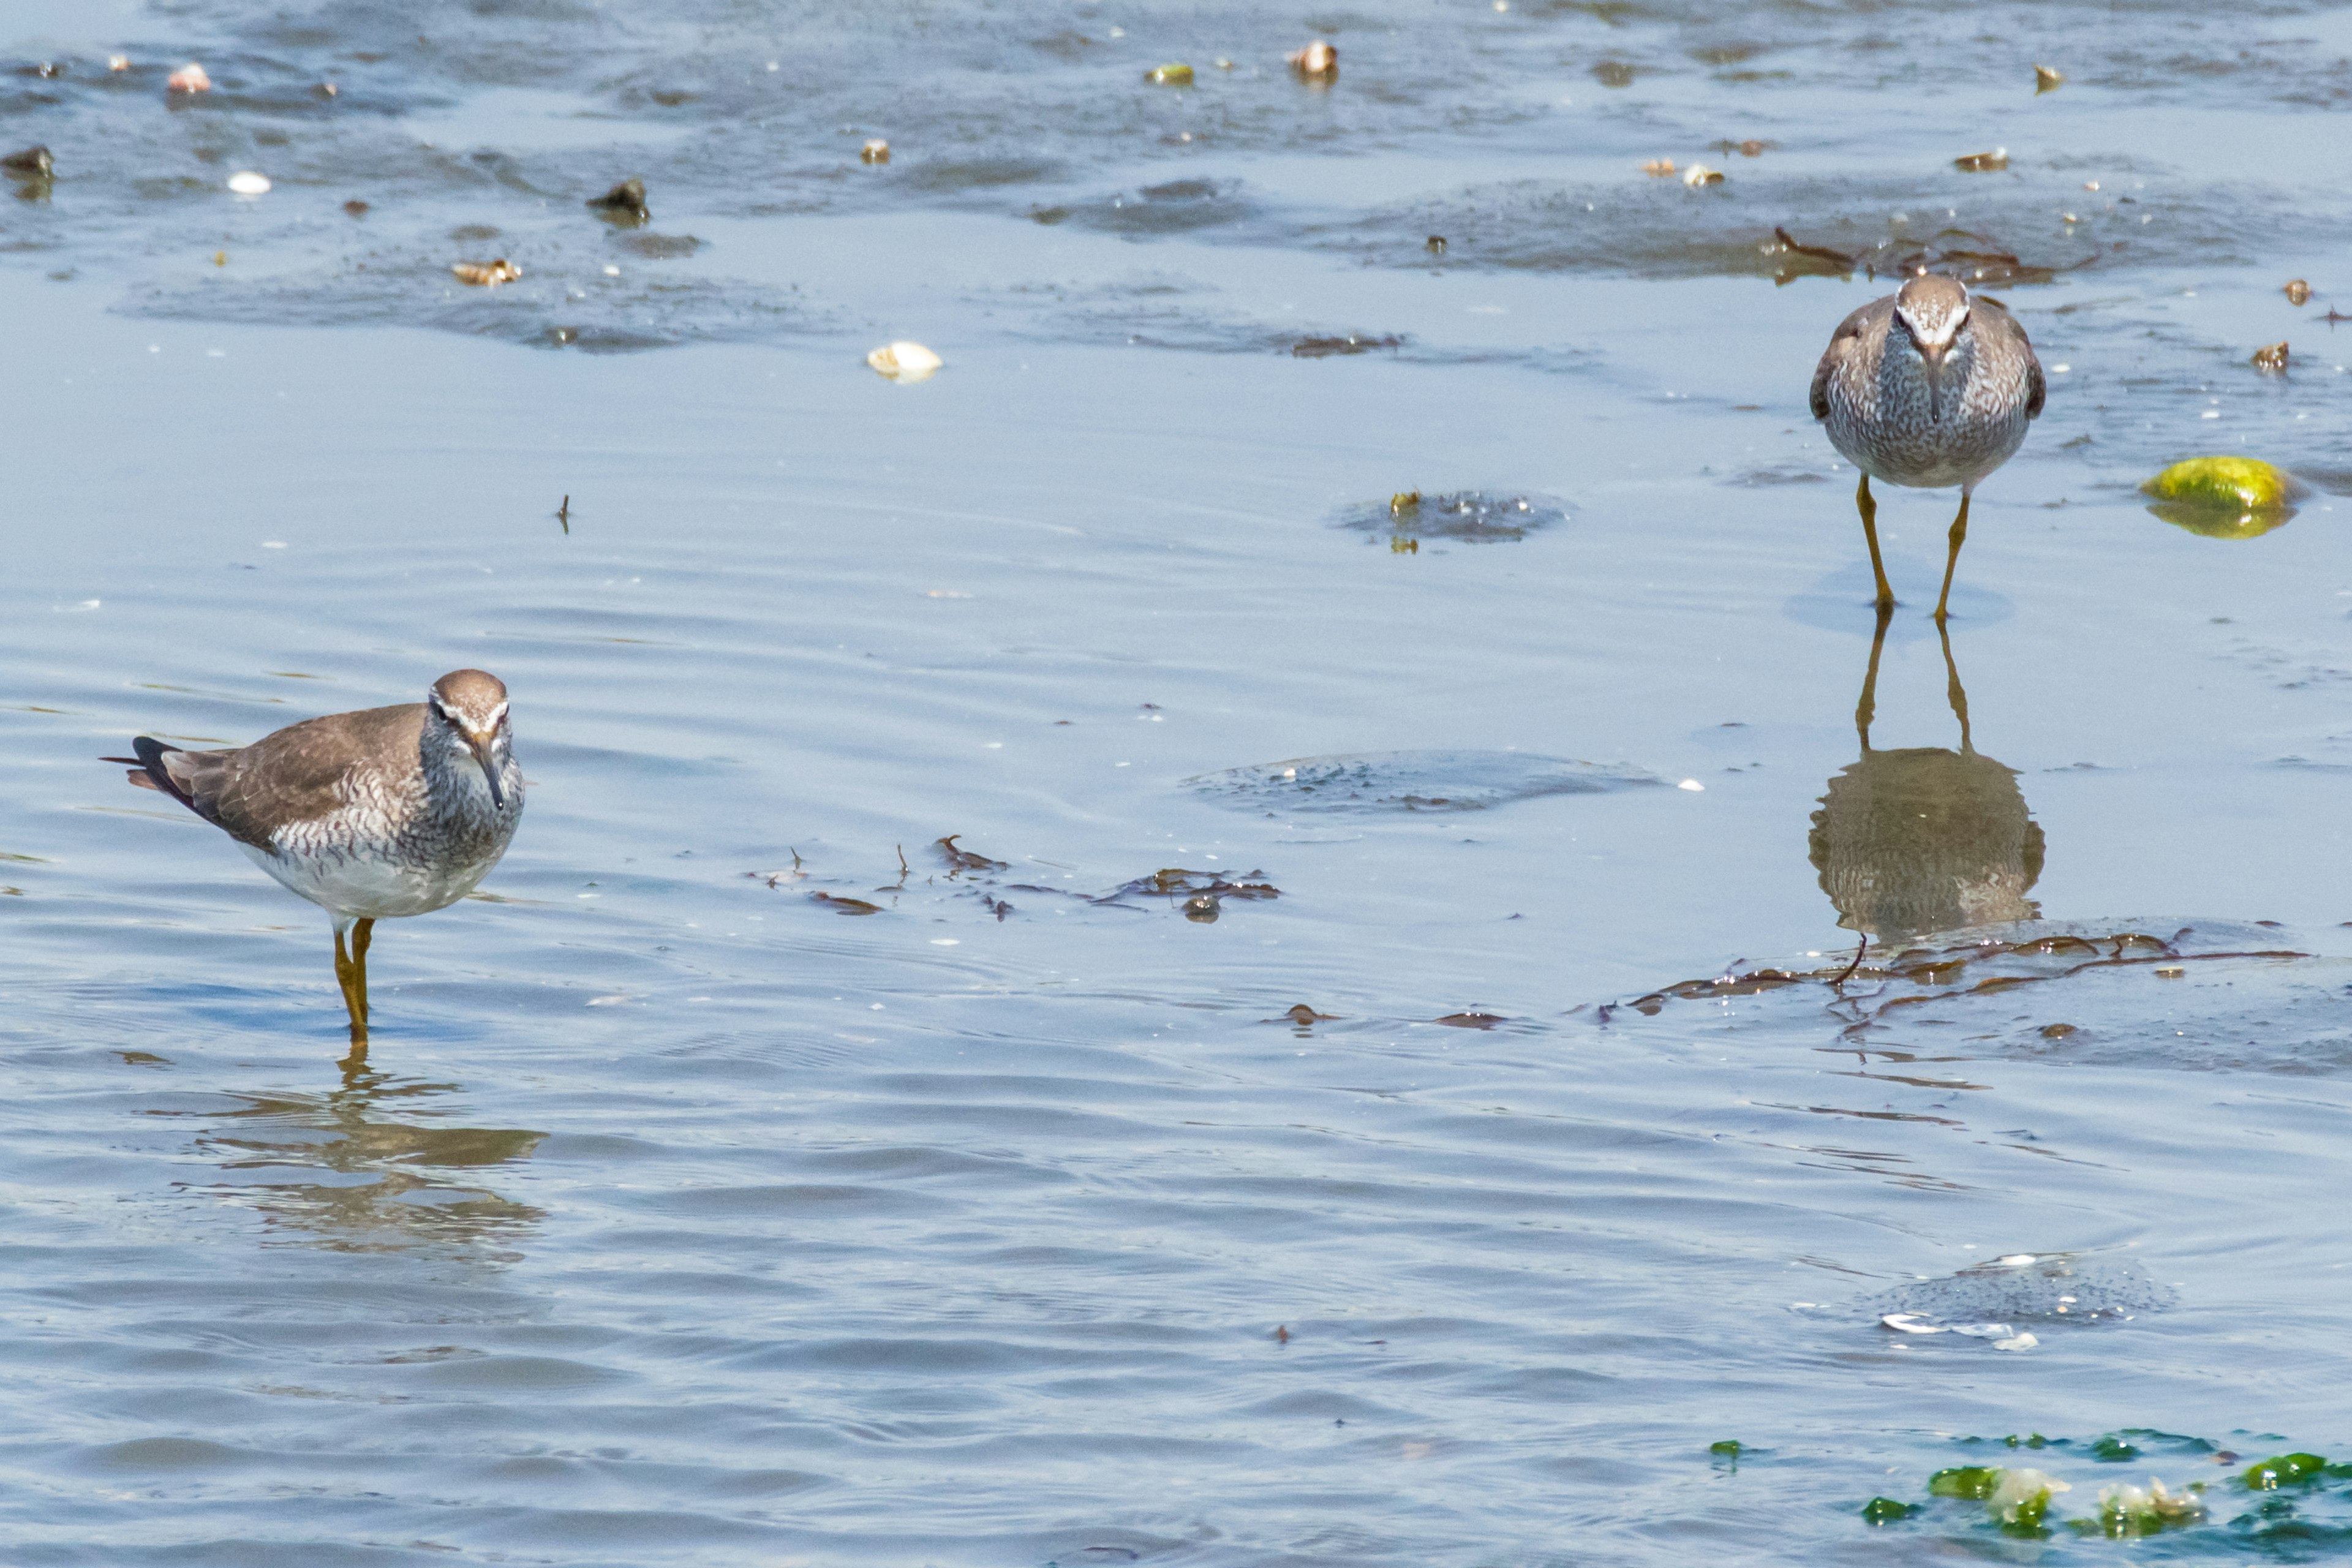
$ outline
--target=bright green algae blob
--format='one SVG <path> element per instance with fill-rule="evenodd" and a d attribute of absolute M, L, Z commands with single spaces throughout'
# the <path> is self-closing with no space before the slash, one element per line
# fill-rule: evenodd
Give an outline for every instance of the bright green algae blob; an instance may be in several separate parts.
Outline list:
<path fill-rule="evenodd" d="M 1882 1526 L 1902 1521 L 1922 1511 L 1923 1505 L 1910 1504 L 1882 1496 L 1874 1498 L 1863 1507 L 1861 1513 L 1865 1521 L 1874 1526 Z"/>
<path fill-rule="evenodd" d="M 1708 1452 L 1712 1455 L 1737 1458 L 1743 1451 L 1742 1445 L 1737 1440 L 1726 1439 L 1711 1443 Z"/>
<path fill-rule="evenodd" d="M 2251 458 L 2221 456 L 2186 459 L 2171 466 L 2139 487 L 2152 500 L 2149 510 L 2161 520 L 2210 538 L 2253 538 L 2284 523 L 2294 515 L 2294 502 L 2306 493 L 2305 487 L 2285 472 L 2266 462 Z"/>
<path fill-rule="evenodd" d="M 2273 1457 L 2249 1467 L 2240 1478 L 2242 1484 L 2250 1490 L 2273 1490 L 2284 1486 L 2301 1485 L 2317 1479 L 2328 1469 L 2328 1461 L 2323 1457 L 2309 1453 L 2298 1452 Z"/>
<path fill-rule="evenodd" d="M 1981 1500 L 1990 1497 L 1999 1485 L 2002 1471 L 1999 1467 L 1962 1467 L 1942 1469 L 1931 1476 L 1928 1484 L 1929 1493 L 1934 1496 Z"/>
<path fill-rule="evenodd" d="M 1162 65 L 1147 73 L 1145 80 L 1159 85 L 1192 85 L 1194 81 L 1194 69 L 1188 64 L 1178 62 Z"/>

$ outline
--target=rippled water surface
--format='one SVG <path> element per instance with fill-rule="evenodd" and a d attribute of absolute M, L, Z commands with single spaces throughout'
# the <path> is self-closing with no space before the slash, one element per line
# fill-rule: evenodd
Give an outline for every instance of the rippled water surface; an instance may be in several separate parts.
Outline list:
<path fill-rule="evenodd" d="M 2322 7 L 1383 4 L 1294 15 L 1240 5 L 30 5 L 7 15 L 0 152 L 46 145 L 56 170 L 0 189 L 8 478 L 0 642 L 0 1561 L 11 1564 L 1436 1564 L 2325 1562 L 2352 1554 L 2352 1470 L 2254 1493 L 2238 1479 L 2275 1453 L 2347 1458 L 2352 953 L 2344 793 L 2352 773 L 2347 245 L 2352 12 Z M 323 915 L 267 881 L 213 828 L 97 761 L 137 735 L 232 746 L 311 714 L 399 701 L 466 664 L 509 683 L 530 808 L 481 897 L 377 933 L 373 1043 L 349 1056 Z M 1950 494 L 1880 491 L 1899 611 L 1877 640 L 1849 486 L 1802 394 L 1834 323 L 1922 260 L 2000 289 L 2050 368 L 2049 411 L 1978 499 L 1947 645 L 1929 619 Z M 2312 485 L 2284 527 L 2218 539 L 2152 517 L 2137 483 L 2200 452 L 2263 455 Z M 1946 1468 L 2030 1464 L 2069 1484 L 2038 1533 L 1927 1486 Z M 2122 1542 L 2095 1532 L 2103 1486 L 2203 1483 L 2203 1521 Z M 861 360 L 896 338 L 931 345 L 945 369 L 894 385 Z M 1339 47 L 1336 82 L 1296 80 L 1282 56 L 1320 34 Z M 582 205 L 628 176 L 649 193 L 640 226 Z M 448 268 L 502 257 L 520 279 L 475 289 Z"/>

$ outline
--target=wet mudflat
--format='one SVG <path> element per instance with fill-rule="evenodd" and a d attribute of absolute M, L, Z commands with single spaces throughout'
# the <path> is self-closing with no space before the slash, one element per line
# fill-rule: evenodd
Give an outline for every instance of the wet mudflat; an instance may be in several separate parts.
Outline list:
<path fill-rule="evenodd" d="M 2347 896 L 2347 354 L 2332 339 L 2351 32 L 2340 9 L 2206 22 L 2189 9 L 1593 10 L 1514 3 L 1268 20 L 1249 10 L 935 11 L 920 30 L 795 11 L 305 13 L 30 14 L 0 89 L 5 150 L 47 145 L 55 172 L 0 196 L 0 308 L 11 322 L 9 557 L 0 593 L 0 888 L 2 1560 L 12 1563 L 1459 1563 L 2327 1561 L 2352 1543 L 2352 1477 L 2274 1458 L 2344 1458 Z M 465 663 L 509 681 L 531 806 L 487 898 L 378 931 L 373 1048 L 347 1060 L 324 924 L 197 821 L 93 761 L 134 733 L 232 745 L 309 714 L 401 700 Z M 1882 264 L 1990 268 L 2053 374 L 2049 413 L 1979 497 L 1948 647 L 1927 622 L 1952 498 L 1880 492 L 1900 609 L 1877 647 L 1851 483 L 1803 409 L 1813 358 Z M 2208 451 L 2263 456 L 2311 484 L 2283 525 L 2220 538 L 2151 516 L 2140 480 Z M 2128 1542 L 2094 1532 L 2102 1489 L 2158 1479 L 2200 1509 Z M 1940 1472 L 2028 1466 L 2068 1484 L 2037 1525 Z M 862 361 L 899 338 L 940 351 L 936 377 L 894 385 Z M 1339 47 L 1334 82 L 1297 81 L 1281 58 L 1320 31 Z M 215 88 L 173 104 L 162 78 L 194 58 Z M 584 205 L 634 175 L 647 214 Z"/>

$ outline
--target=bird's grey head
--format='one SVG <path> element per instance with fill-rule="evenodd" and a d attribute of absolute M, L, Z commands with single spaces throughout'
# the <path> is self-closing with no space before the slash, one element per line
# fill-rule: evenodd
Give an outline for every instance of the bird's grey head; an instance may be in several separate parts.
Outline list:
<path fill-rule="evenodd" d="M 1923 275 L 1906 281 L 1895 296 L 1894 316 L 1927 369 L 1932 416 L 1940 417 L 1945 363 L 1969 318 L 1970 301 L 1967 289 L 1957 280 L 1941 276 Z"/>
<path fill-rule="evenodd" d="M 509 756 L 511 739 L 507 688 L 495 677 L 482 670 L 467 668 L 450 672 L 435 682 L 425 701 L 428 736 L 436 736 L 442 745 L 453 751 L 462 748 L 481 767 L 495 805 L 502 810 L 506 803 L 500 775 Z"/>

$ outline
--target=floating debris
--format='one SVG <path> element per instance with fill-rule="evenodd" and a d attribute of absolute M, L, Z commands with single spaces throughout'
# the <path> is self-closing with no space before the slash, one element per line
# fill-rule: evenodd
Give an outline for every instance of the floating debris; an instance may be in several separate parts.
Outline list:
<path fill-rule="evenodd" d="M 1473 542 L 1516 541 L 1538 529 L 1567 521 L 1568 514 L 1560 503 L 1531 494 L 1510 495 L 1473 490 L 1426 494 L 1413 490 L 1392 495 L 1386 503 L 1371 502 L 1344 510 L 1335 520 L 1338 526 L 1370 534 L 1447 539 Z"/>
<path fill-rule="evenodd" d="M 1694 188 L 1724 183 L 1725 177 L 1722 173 L 1704 164 L 1694 163 L 1682 174 L 1682 182 L 1685 186 Z"/>
<path fill-rule="evenodd" d="M 342 203 L 342 210 L 348 215 L 356 218 L 363 216 L 371 210 L 371 205 L 364 200 L 352 199 Z"/>
<path fill-rule="evenodd" d="M 584 205 L 612 221 L 633 226 L 648 222 L 651 216 L 645 185 L 641 179 L 630 178 L 615 184 L 602 195 L 586 201 Z"/>
<path fill-rule="evenodd" d="M 1851 277 L 1854 269 L 1854 257 L 1830 247 L 1804 244 L 1792 237 L 1784 227 L 1775 226 L 1773 239 L 1759 247 L 1762 255 L 1780 258 L 1773 273 L 1776 286 L 1784 285 L 1801 276 Z"/>
<path fill-rule="evenodd" d="M 1591 74 L 1605 87 L 1622 88 L 1631 85 L 1637 74 L 1637 68 L 1629 63 L 1614 60 L 1603 60 L 1591 67 Z"/>
<path fill-rule="evenodd" d="M 1954 160 L 1954 167 L 1962 172 L 1995 172 L 2006 170 L 2009 165 L 2009 157 L 2005 148 L 1997 148 L 1990 152 L 1965 155 Z"/>
<path fill-rule="evenodd" d="M 1184 786 L 1223 804 L 1281 816 L 1295 813 L 1453 812 L 1484 810 L 1521 799 L 1654 786 L 1664 782 L 1645 771 L 1521 752 L 1460 751 L 1406 751 L 1301 758 L 1199 775 L 1184 781 Z"/>
<path fill-rule="evenodd" d="M 502 257 L 488 262 L 460 262 L 452 265 L 451 270 L 460 282 L 472 287 L 494 287 L 519 279 L 521 275 L 519 268 Z"/>
<path fill-rule="evenodd" d="M 1207 871 L 1176 868 L 1164 868 L 1153 873 L 1129 880 L 1110 894 L 1093 902 L 1107 903 L 1135 895 L 1183 900 L 1189 905 L 1204 895 L 1215 900 L 1231 898 L 1247 900 L 1272 900 L 1280 897 L 1279 889 L 1261 879 L 1265 873 L 1256 870 L 1236 874 L 1244 880 L 1233 880 L 1221 871 Z"/>
<path fill-rule="evenodd" d="M 1194 895 L 1182 904 L 1182 913 L 1187 920 L 1198 923 L 1214 923 L 1220 916 L 1221 907 L 1218 896 L 1208 891 Z"/>
<path fill-rule="evenodd" d="M 956 842 L 961 834 L 940 837 L 932 846 L 947 862 L 951 875 L 967 871 L 1008 869 L 1008 864 L 960 847 Z"/>
<path fill-rule="evenodd" d="M 2307 281 L 2301 279 L 2294 279 L 2284 285 L 2284 291 L 2291 304 L 2299 307 L 2308 302 L 2312 292 Z"/>
<path fill-rule="evenodd" d="M 246 196 L 257 196 L 267 193 L 272 189 L 272 182 L 266 176 L 255 171 L 242 171 L 232 174 L 226 182 L 227 188 L 234 194 Z"/>
<path fill-rule="evenodd" d="M 311 89 L 313 96 L 324 100 L 331 100 L 339 95 L 339 87 L 331 82 L 320 82 Z"/>
<path fill-rule="evenodd" d="M 2289 366 L 2289 344 L 2285 340 L 2256 349 L 2250 361 L 2255 368 L 2273 374 L 2284 374 Z"/>
<path fill-rule="evenodd" d="M 1882 1526 L 1902 1521 L 1924 1511 L 1924 1505 L 1911 1504 L 1882 1496 L 1874 1498 L 1859 1510 L 1865 1521 L 1874 1526 Z"/>
<path fill-rule="evenodd" d="M 166 79 L 167 92 L 200 93 L 211 90 L 213 84 L 201 64 L 191 61 L 169 75 Z"/>
<path fill-rule="evenodd" d="M 1425 241 L 1425 248 L 1433 255 L 1444 255 L 1448 248 L 1448 242 L 1444 236 L 1430 235 Z"/>
<path fill-rule="evenodd" d="M 863 163 L 870 165 L 887 164 L 890 162 L 891 153 L 889 142 L 881 139 L 869 139 L 864 143 L 860 153 L 860 159 Z"/>
<path fill-rule="evenodd" d="M 1338 66 L 1335 47 L 1327 41 L 1318 38 L 1301 49 L 1291 53 L 1285 58 L 1295 74 L 1307 80 L 1326 83 L 1336 79 Z"/>
<path fill-rule="evenodd" d="M 1643 173 L 1653 177 L 1664 177 L 1674 175 L 1677 171 L 1677 166 L 1671 158 L 1661 157 L 1643 163 L 1640 166 Z"/>
<path fill-rule="evenodd" d="M 108 68 L 110 72 L 123 72 L 131 69 L 131 62 L 127 55 L 118 53 L 108 56 Z"/>
<path fill-rule="evenodd" d="M 1437 1024 L 1451 1027 L 1489 1030 L 1509 1020 L 1504 1016 L 1474 1010 L 1470 1010 L 1441 1016 L 1432 1021 Z"/>
<path fill-rule="evenodd" d="M 2043 1523 L 2053 1495 L 2071 1490 L 2071 1485 L 2035 1468 L 2015 1468 L 1998 1470 L 1999 1481 L 1986 1500 L 1988 1509 L 2009 1528 L 2023 1531 L 2038 1531 Z"/>
<path fill-rule="evenodd" d="M 926 380 L 942 367 L 943 363 L 940 356 L 924 345 L 909 341 L 897 341 L 874 351 L 866 356 L 866 363 L 878 374 L 892 380 L 909 384 Z"/>
<path fill-rule="evenodd" d="M 1301 358 L 1316 358 L 1363 353 L 1378 349 L 1392 350 L 1402 346 L 1402 339 L 1394 334 L 1374 337 L 1350 333 L 1344 336 L 1304 338 L 1293 344 L 1292 356 Z"/>
<path fill-rule="evenodd" d="M 1149 84 L 1168 86 L 1192 86 L 1194 81 L 1194 70 L 1188 63 L 1172 62 L 1161 65 L 1146 73 L 1145 79 Z"/>
<path fill-rule="evenodd" d="M 2160 1479 L 2152 1476 L 2146 1489 L 2126 1483 L 2103 1488 L 2099 1492 L 2096 1520 L 2074 1520 L 2066 1522 L 2079 1533 L 2120 1538 L 2146 1535 L 2193 1523 L 2204 1518 L 2207 1509 L 2200 1494 L 2202 1483 L 2193 1483 L 2182 1492 L 2170 1491 Z"/>
<path fill-rule="evenodd" d="M 54 170 L 53 159 L 47 146 L 37 145 L 0 158 L 0 167 L 17 176 L 46 180 L 52 177 Z"/>
<path fill-rule="evenodd" d="M 2172 465 L 2139 487 L 2151 500 L 2150 511 L 2163 521 L 2210 538 L 2252 538 L 2284 524 L 2295 514 L 2294 503 L 2308 492 L 2290 475 L 2262 460 L 2242 457 L 2221 456 L 2188 459 Z"/>
<path fill-rule="evenodd" d="M 1336 1021 L 1338 1016 L 1321 1013 L 1309 1005 L 1301 1003 L 1293 1005 L 1277 1017 L 1260 1020 L 1265 1023 L 1287 1023 L 1304 1029 L 1319 1021 Z"/>
<path fill-rule="evenodd" d="M 2038 64 L 2034 68 L 2036 94 L 2040 95 L 2055 89 L 2065 82 L 2066 77 L 2055 68 Z"/>
<path fill-rule="evenodd" d="M 822 891 L 814 891 L 808 894 L 810 900 L 845 916 L 866 916 L 883 912 L 881 906 L 861 899 L 832 894 Z"/>

